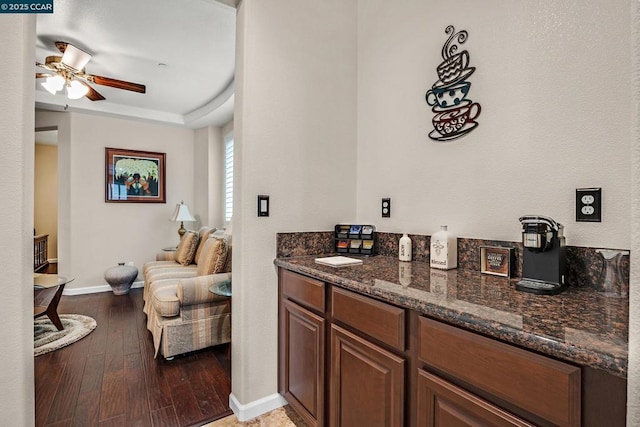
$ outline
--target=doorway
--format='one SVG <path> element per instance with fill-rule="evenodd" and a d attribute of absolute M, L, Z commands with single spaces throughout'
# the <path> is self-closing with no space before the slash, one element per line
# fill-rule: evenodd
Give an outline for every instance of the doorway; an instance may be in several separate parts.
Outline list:
<path fill-rule="evenodd" d="M 57 273 L 58 255 L 58 130 L 35 130 L 34 198 L 34 271 L 42 273 Z"/>

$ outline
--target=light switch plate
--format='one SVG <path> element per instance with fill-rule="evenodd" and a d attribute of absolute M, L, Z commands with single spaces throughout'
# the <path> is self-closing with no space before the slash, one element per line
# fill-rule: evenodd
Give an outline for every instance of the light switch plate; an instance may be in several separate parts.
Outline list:
<path fill-rule="evenodd" d="M 601 202 L 602 198 L 601 188 L 580 188 L 576 190 L 576 222 L 601 222 L 602 210 Z"/>
<path fill-rule="evenodd" d="M 267 195 L 258 195 L 257 198 L 257 205 L 258 217 L 268 217 L 269 215 L 269 196 Z"/>

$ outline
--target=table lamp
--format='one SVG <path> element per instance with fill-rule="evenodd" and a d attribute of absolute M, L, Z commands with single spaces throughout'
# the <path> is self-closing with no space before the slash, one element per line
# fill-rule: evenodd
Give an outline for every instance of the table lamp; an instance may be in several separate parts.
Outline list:
<path fill-rule="evenodd" d="M 175 210 L 170 220 L 176 222 L 181 222 L 179 230 L 178 228 L 178 233 L 181 239 L 184 234 L 185 234 L 186 230 L 183 223 L 184 221 L 191 222 L 196 220 L 191 214 L 187 205 L 185 205 L 181 200 L 180 204 L 176 204 Z"/>

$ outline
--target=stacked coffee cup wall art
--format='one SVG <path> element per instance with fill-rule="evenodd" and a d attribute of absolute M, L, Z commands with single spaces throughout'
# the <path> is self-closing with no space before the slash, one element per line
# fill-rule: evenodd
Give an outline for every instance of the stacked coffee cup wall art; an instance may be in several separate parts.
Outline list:
<path fill-rule="evenodd" d="M 478 127 L 477 119 L 481 111 L 481 106 L 469 98 L 471 83 L 468 79 L 475 71 L 475 67 L 469 66 L 469 54 L 467 50 L 458 51 L 461 45 L 465 43 L 468 37 L 468 32 L 463 30 L 456 33 L 452 25 L 446 27 L 445 32 L 449 37 L 443 47 L 441 52 L 443 60 L 436 68 L 438 79 L 426 93 L 426 102 L 431 106 L 434 114 L 432 121 L 434 128 L 428 135 L 430 139 L 440 142 L 446 142 L 465 136 Z"/>

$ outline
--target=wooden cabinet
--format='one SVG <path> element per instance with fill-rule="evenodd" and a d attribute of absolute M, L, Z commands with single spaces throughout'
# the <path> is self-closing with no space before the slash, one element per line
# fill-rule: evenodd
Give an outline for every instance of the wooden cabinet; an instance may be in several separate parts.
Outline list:
<path fill-rule="evenodd" d="M 457 427 L 462 426 L 564 426 L 568 427 L 625 426 L 626 381 L 605 372 L 564 362 L 426 317 L 419 313 L 280 268 L 279 275 L 279 391 L 310 426 L 350 427 L 363 426 Z"/>
<path fill-rule="evenodd" d="M 429 367 L 453 378 L 488 395 L 512 405 L 516 408 L 536 417 L 537 421 L 559 426 L 574 427 L 580 426 L 580 413 L 581 373 L 580 368 L 469 332 L 420 316 L 419 323 L 419 359 Z"/>
<path fill-rule="evenodd" d="M 461 388 L 456 386 L 437 376 L 419 369 L 418 374 L 417 397 L 417 423 L 419 427 L 451 427 L 482 426 L 511 427 L 515 426 L 524 427 L 532 427 L 533 425 L 486 401 Z"/>
<path fill-rule="evenodd" d="M 405 354 L 405 310 L 283 269 L 279 273 L 279 391 L 310 426 L 335 426 L 400 427 L 405 425 L 406 365 Z"/>
<path fill-rule="evenodd" d="M 324 317 L 324 283 L 283 270 L 280 270 L 279 351 L 279 391 L 309 426 L 325 426 L 325 389 L 326 321 Z M 317 310 L 316 314 L 311 309 Z"/>
<path fill-rule="evenodd" d="M 294 406 L 310 425 L 322 426 L 324 417 L 325 339 L 325 319 L 305 309 L 290 301 L 284 301 L 283 305 L 284 339 L 282 357 L 284 358 L 283 363 L 282 393 L 289 403 Z"/>
<path fill-rule="evenodd" d="M 405 360 L 336 325 L 331 325 L 330 415 L 330 427 L 345 427 L 358 426 L 377 427 L 390 426 L 399 427 L 404 425 Z"/>

